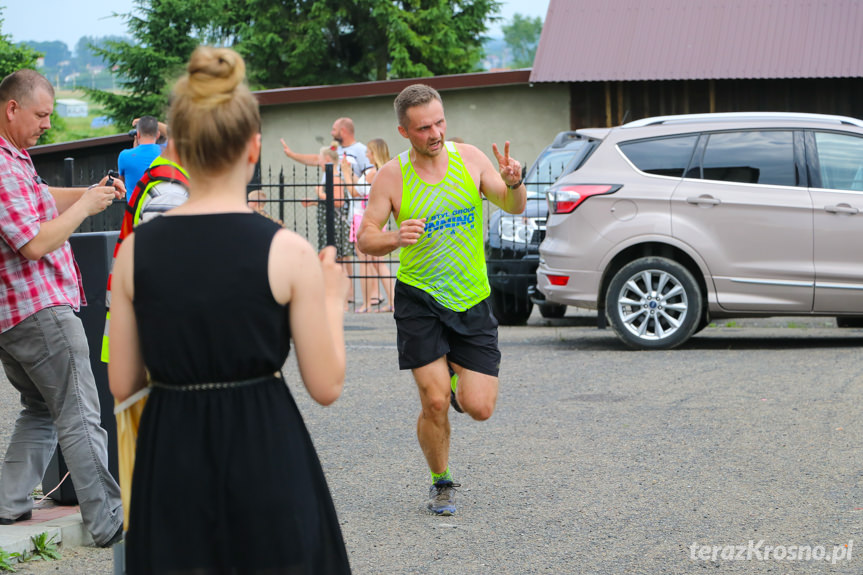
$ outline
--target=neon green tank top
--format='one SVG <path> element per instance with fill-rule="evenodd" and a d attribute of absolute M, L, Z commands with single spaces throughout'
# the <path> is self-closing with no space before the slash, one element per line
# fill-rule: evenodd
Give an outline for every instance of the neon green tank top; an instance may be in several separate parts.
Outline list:
<path fill-rule="evenodd" d="M 401 248 L 399 256 L 400 264 L 397 274 L 398 280 L 429 293 L 441 305 L 455 311 L 465 311 L 488 297 L 490 292 L 483 247 L 482 202 L 480 194 L 453 143 L 447 141 L 448 165 L 445 177 L 438 184 L 430 184 L 421 180 L 410 161 L 408 150 L 398 156 L 402 174 L 402 200 L 397 225 L 408 219 L 426 219 L 425 230 L 416 244 Z"/>

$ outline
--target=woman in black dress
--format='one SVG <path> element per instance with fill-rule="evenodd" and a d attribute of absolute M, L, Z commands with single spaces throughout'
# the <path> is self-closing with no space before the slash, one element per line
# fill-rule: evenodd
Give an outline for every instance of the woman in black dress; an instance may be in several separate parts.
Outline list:
<path fill-rule="evenodd" d="M 311 397 L 324 406 L 336 400 L 342 391 L 345 367 L 343 304 L 349 284 L 330 247 L 317 256 L 306 240 L 248 208 L 245 190 L 261 151 L 260 118 L 256 100 L 245 85 L 243 60 L 233 50 L 202 47 L 193 52 L 186 74 L 175 86 L 169 121 L 178 157 L 191 178 L 187 203 L 140 227 L 122 244 L 114 270 L 110 333 L 112 352 L 109 373 L 111 391 L 120 402 L 147 384 L 147 371 L 152 389 L 139 428 L 126 547 L 127 572 L 186 574 L 223 573 L 294 574 L 350 573 L 348 560 L 333 503 L 311 439 L 280 372 L 293 338 L 301 377 Z"/>

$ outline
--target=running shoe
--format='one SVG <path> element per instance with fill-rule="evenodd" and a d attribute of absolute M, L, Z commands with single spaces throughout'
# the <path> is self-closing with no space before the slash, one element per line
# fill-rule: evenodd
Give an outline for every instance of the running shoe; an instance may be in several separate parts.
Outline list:
<path fill-rule="evenodd" d="M 451 384 L 451 394 L 450 401 L 451 405 L 456 412 L 460 413 L 464 413 L 463 409 L 458 402 L 456 395 L 456 390 L 457 386 L 458 376 L 450 366 Z"/>
<path fill-rule="evenodd" d="M 429 495 L 428 510 L 433 514 L 440 516 L 449 516 L 454 515 L 456 511 L 455 500 L 455 488 L 461 485 L 447 480 L 439 480 L 430 487 Z"/>

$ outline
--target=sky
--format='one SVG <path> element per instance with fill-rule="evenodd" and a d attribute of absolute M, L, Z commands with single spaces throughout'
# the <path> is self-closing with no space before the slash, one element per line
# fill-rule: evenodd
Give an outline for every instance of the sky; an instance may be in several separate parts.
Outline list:
<path fill-rule="evenodd" d="M 127 33 L 123 20 L 112 16 L 113 12 L 120 14 L 131 12 L 133 5 L 132 0 L 37 0 L 30 2 L 23 0 L 0 0 L 0 6 L 6 6 L 2 11 L 2 33 L 11 37 L 12 42 L 31 41 L 64 41 L 72 52 L 81 36 L 123 35 Z M 545 18 L 549 0 L 503 0 L 499 16 L 503 17 L 503 23 L 510 21 L 515 13 L 530 17 Z M 502 37 L 500 22 L 490 27 L 488 35 L 492 37 Z"/>

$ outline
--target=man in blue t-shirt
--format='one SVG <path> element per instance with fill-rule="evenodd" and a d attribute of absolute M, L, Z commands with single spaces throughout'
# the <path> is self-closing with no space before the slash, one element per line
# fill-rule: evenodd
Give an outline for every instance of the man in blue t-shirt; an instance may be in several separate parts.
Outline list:
<path fill-rule="evenodd" d="M 143 116 L 137 121 L 134 147 L 120 153 L 118 159 L 118 167 L 119 175 L 126 185 L 128 203 L 130 196 L 136 185 L 155 158 L 161 154 L 162 147 L 156 143 L 160 135 L 158 120 L 152 116 Z"/>

